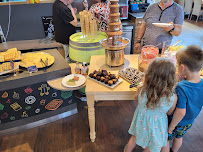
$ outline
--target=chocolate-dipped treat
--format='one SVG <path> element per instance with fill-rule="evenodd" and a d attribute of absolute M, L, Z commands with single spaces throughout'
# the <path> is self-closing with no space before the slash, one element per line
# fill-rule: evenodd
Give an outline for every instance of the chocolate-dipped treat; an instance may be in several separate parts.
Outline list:
<path fill-rule="evenodd" d="M 104 79 L 108 79 L 109 81 L 110 77 L 108 75 L 104 77 L 106 78 Z"/>
<path fill-rule="evenodd" d="M 102 74 L 104 72 L 107 72 L 107 70 L 102 70 Z"/>
<path fill-rule="evenodd" d="M 116 78 L 115 74 L 110 74 L 110 79 L 115 79 Z"/>
<path fill-rule="evenodd" d="M 103 82 L 104 82 L 105 77 L 104 79 L 104 77 L 100 77 L 100 81 Z"/>
<path fill-rule="evenodd" d="M 100 76 L 96 76 L 96 78 L 99 82 L 100 80 Z"/>
<path fill-rule="evenodd" d="M 93 78 L 96 79 L 97 74 L 95 74 L 94 73 Z"/>
<path fill-rule="evenodd" d="M 102 74 L 103 76 L 107 76 L 108 72 L 107 74 L 107 71 L 103 71 Z"/>
<path fill-rule="evenodd" d="M 93 78 L 93 75 L 95 74 L 91 73 L 90 72 L 89 77 Z"/>
<path fill-rule="evenodd" d="M 108 72 L 108 76 L 112 75 L 110 74 L 112 73 Z"/>
<path fill-rule="evenodd" d="M 111 80 L 110 81 L 109 79 L 108 84 L 110 87 L 113 83 L 113 81 Z"/>
<path fill-rule="evenodd" d="M 114 85 L 118 80 L 119 79 L 117 79 L 112 79 Z"/>
<path fill-rule="evenodd" d="M 108 84 L 109 79 L 104 79 L 104 83 L 107 84 Z"/>
<path fill-rule="evenodd" d="M 94 71 L 93 73 L 96 74 L 99 72 L 95 70 Z"/>
<path fill-rule="evenodd" d="M 100 70 L 98 71 L 102 73 L 103 70 L 102 69 L 98 69 Z"/>
<path fill-rule="evenodd" d="M 103 73 L 99 71 L 97 74 L 97 76 L 101 76 L 102 74 Z"/>

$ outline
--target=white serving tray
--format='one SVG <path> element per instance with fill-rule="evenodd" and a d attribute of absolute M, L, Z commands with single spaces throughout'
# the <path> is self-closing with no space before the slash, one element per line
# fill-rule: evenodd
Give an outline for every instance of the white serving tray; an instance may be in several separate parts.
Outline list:
<path fill-rule="evenodd" d="M 154 25 L 160 27 L 167 27 L 173 25 L 169 23 L 151 23 Z"/>
<path fill-rule="evenodd" d="M 117 82 L 114 84 L 113 83 L 110 87 L 108 84 L 106 84 L 103 82 L 97 80 L 88 76 L 86 76 L 90 79 L 92 79 L 92 80 L 97 82 L 107 87 L 112 89 L 119 85 L 123 80 L 122 78 L 119 78 Z"/>

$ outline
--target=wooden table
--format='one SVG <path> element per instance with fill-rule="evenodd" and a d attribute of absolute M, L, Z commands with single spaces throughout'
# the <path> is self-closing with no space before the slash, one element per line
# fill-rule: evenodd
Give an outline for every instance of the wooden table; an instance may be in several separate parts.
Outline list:
<path fill-rule="evenodd" d="M 86 83 L 86 93 L 88 108 L 88 115 L 90 131 L 90 138 L 92 142 L 94 142 L 96 137 L 95 126 L 95 106 L 94 108 L 95 101 L 102 100 L 134 100 L 135 98 L 135 90 L 129 88 L 130 83 L 126 82 L 128 81 L 122 80 L 124 81 L 113 89 L 107 87 L 94 81 L 89 78 L 87 78 Z M 91 56 L 91 58 L 89 68 L 89 73 L 93 72 L 95 70 L 104 69 L 114 74 L 118 75 L 118 71 L 128 67 L 138 68 L 138 55 L 125 55 L 124 65 L 119 67 L 115 67 L 111 68 L 105 64 L 105 56 L 103 55 L 100 55 L 96 56 Z"/>

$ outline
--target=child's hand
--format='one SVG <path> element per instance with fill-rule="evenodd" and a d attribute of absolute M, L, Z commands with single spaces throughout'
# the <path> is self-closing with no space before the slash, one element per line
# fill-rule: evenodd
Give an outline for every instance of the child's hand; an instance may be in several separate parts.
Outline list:
<path fill-rule="evenodd" d="M 138 86 L 137 88 L 136 97 L 135 95 L 135 100 L 138 101 L 138 97 L 143 86 L 143 84 L 142 84 Z"/>
<path fill-rule="evenodd" d="M 176 127 L 172 127 L 170 124 L 168 128 L 168 133 L 171 134 L 172 134 L 172 133 L 175 128 Z"/>

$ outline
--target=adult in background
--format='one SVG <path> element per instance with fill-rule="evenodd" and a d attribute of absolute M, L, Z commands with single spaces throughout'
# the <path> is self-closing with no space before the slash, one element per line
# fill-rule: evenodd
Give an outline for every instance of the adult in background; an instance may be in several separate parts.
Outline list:
<path fill-rule="evenodd" d="M 98 3 L 92 5 L 89 10 L 91 12 L 92 16 L 92 18 L 96 20 L 98 24 L 99 27 L 98 27 L 100 31 L 106 32 L 108 30 L 109 16 L 110 11 L 109 4 L 110 4 L 109 0 L 94 0 Z M 88 11 L 88 4 L 86 0 L 84 0 L 83 4 L 86 10 Z"/>
<path fill-rule="evenodd" d="M 63 44 L 63 47 L 65 52 L 65 56 L 66 60 L 68 60 L 69 54 L 69 38 L 72 34 L 76 33 L 76 27 L 78 23 L 77 24 L 77 19 L 75 13 L 75 12 L 71 4 L 74 0 L 56 0 L 53 5 L 53 20 L 55 32 L 55 40 L 58 42 Z"/>
<path fill-rule="evenodd" d="M 144 15 L 142 24 L 138 33 L 138 39 L 135 46 L 136 49 L 135 49 L 134 53 L 139 53 L 141 50 L 141 43 L 143 39 L 143 45 L 158 45 L 159 51 L 160 54 L 163 46 L 164 41 L 166 45 L 166 46 L 170 44 L 172 40 L 173 36 L 179 36 L 182 30 L 182 26 L 184 19 L 184 12 L 183 8 L 172 0 L 160 0 L 162 1 L 153 4 L 149 6 Z M 170 23 L 171 25 L 167 27 L 158 27 L 152 24 L 153 23 Z"/>

